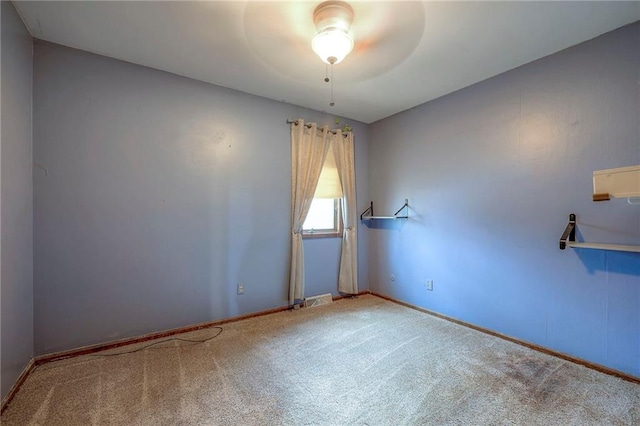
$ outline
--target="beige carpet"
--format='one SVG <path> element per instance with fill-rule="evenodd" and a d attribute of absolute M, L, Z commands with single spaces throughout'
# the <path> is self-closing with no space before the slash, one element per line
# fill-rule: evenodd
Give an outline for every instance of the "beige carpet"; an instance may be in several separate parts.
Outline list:
<path fill-rule="evenodd" d="M 1 418 L 2 425 L 81 425 L 98 424 L 143 425 L 312 425 L 516 424 L 567 425 L 640 424 L 640 386 L 546 355 L 398 305 L 373 296 L 364 296 L 325 306 L 275 314 L 225 325 L 222 334 L 206 343 L 168 342 L 131 354 L 109 357 L 82 357 L 43 365 L 32 373 Z M 216 334 L 218 330 L 203 330 L 179 336 L 191 339 L 203 339 Z M 133 349 L 126 346 L 109 353 Z"/>

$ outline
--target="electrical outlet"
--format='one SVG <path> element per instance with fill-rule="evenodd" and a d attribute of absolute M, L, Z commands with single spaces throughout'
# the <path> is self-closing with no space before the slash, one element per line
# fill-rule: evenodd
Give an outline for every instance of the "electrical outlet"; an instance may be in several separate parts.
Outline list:
<path fill-rule="evenodd" d="M 244 285 L 242 283 L 238 283 L 240 284 L 237 284 L 237 294 L 239 295 L 243 295 L 244 293 Z"/>
<path fill-rule="evenodd" d="M 433 280 L 427 280 L 425 285 L 427 290 L 429 291 L 433 291 Z"/>

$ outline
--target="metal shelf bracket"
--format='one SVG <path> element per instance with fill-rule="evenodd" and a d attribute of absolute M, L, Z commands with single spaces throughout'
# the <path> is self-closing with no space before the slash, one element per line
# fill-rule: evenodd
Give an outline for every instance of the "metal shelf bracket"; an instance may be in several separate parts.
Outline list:
<path fill-rule="evenodd" d="M 559 245 L 561 250 L 563 250 L 567 247 L 585 249 L 631 252 L 640 253 L 640 246 L 634 245 L 627 245 L 603 243 L 575 242 L 576 220 L 576 214 L 569 214 L 569 222 L 565 230 L 560 239 Z"/>
<path fill-rule="evenodd" d="M 408 219 L 408 199 L 405 199 L 404 205 L 396 211 L 393 216 L 375 216 L 373 209 L 373 202 L 371 201 L 369 206 L 360 216 L 360 220 L 367 220 L 382 219 L 387 220 L 404 219 Z M 404 209 L 404 214 L 400 215 L 400 214 Z"/>
<path fill-rule="evenodd" d="M 575 242 L 575 233 L 576 217 L 573 213 L 569 215 L 569 222 L 562 235 L 559 242 L 559 247 L 562 251 L 566 248 L 567 242 L 567 238 L 571 242 Z"/>

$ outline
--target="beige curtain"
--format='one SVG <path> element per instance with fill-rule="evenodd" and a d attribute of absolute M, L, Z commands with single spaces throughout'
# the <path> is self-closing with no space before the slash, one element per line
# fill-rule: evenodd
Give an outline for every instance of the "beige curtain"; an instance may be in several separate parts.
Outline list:
<path fill-rule="evenodd" d="M 355 176 L 354 141 L 352 132 L 333 134 L 332 144 L 335 160 L 343 191 L 342 206 L 343 222 L 344 226 L 338 284 L 339 293 L 356 294 L 358 290 L 357 245 L 357 224 Z"/>
<path fill-rule="evenodd" d="M 326 126 L 319 130 L 314 122 L 308 128 L 301 118 L 291 124 L 292 183 L 291 197 L 292 195 L 291 264 L 289 294 L 289 304 L 293 305 L 296 299 L 304 299 L 304 259 L 302 233 L 302 228 L 311 204 L 330 143 L 329 132 Z"/>

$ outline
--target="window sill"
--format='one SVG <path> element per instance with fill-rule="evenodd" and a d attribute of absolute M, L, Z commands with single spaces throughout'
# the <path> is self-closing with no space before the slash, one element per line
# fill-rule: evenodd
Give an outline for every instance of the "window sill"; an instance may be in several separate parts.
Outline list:
<path fill-rule="evenodd" d="M 309 239 L 328 238 L 342 238 L 342 233 L 330 232 L 332 233 L 325 233 L 319 232 L 317 233 L 303 233 L 302 238 L 305 239 Z"/>

